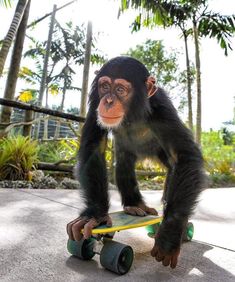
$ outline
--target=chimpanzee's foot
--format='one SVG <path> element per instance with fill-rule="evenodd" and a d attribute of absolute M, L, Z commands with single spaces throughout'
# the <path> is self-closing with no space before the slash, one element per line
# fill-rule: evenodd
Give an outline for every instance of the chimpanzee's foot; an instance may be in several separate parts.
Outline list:
<path fill-rule="evenodd" d="M 156 209 L 152 208 L 149 207 L 144 204 L 140 204 L 137 206 L 124 206 L 124 212 L 131 215 L 141 216 L 152 215 L 158 215 L 158 211 L 157 213 Z"/>

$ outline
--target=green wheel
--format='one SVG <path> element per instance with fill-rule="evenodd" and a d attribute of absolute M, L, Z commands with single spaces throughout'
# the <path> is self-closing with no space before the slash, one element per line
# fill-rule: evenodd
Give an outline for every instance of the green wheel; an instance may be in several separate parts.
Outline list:
<path fill-rule="evenodd" d="M 129 270 L 133 262 L 134 254 L 133 255 L 133 250 L 130 246 L 116 242 L 112 240 L 104 240 L 104 245 L 101 251 L 100 258 L 100 262 L 103 267 L 107 269 L 120 275 L 126 274 Z"/>
<path fill-rule="evenodd" d="M 150 238 L 154 238 L 158 231 L 160 226 L 160 222 L 152 225 L 150 225 L 146 226 L 145 228 L 148 233 L 147 234 Z"/>
<path fill-rule="evenodd" d="M 86 260 L 91 260 L 94 256 L 95 254 L 93 250 L 94 250 L 95 239 L 94 238 L 91 238 L 87 239 L 83 239 L 79 241 L 74 241 L 69 239 L 67 243 L 67 248 L 70 254 L 71 254 L 81 259 Z"/>
<path fill-rule="evenodd" d="M 188 222 L 184 233 L 183 236 L 183 241 L 186 242 L 191 241 L 193 237 L 194 233 L 194 226 L 192 222 Z"/>

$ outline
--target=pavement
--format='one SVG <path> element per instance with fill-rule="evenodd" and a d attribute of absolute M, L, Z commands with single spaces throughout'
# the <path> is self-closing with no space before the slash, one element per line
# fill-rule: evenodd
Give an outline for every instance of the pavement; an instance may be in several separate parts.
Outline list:
<path fill-rule="evenodd" d="M 142 228 L 120 232 L 115 235 L 115 240 L 133 246 L 135 257 L 131 270 L 125 275 L 119 276 L 102 268 L 97 255 L 90 261 L 82 261 L 70 255 L 66 248 L 67 237 L 65 229 L 67 223 L 76 217 L 82 207 L 82 201 L 77 190 L 41 190 L 19 189 L 0 189 L 0 282 L 44 282 L 49 281 L 62 282 L 79 281 L 88 282 L 92 281 L 99 282 L 112 281 L 175 281 L 203 281 L 224 282 L 235 281 L 235 188 L 222 188 L 220 189 L 207 189 L 202 193 L 200 202 L 192 218 L 195 228 L 195 233 L 193 241 L 183 245 L 178 265 L 174 270 L 163 266 L 152 258 L 149 253 L 153 245 L 153 240 L 146 235 L 146 231 Z M 162 193 L 158 191 L 142 191 L 147 203 L 152 206 L 159 206 Z M 117 191 L 111 190 L 110 194 L 111 198 L 111 211 L 120 210 L 120 198 Z"/>

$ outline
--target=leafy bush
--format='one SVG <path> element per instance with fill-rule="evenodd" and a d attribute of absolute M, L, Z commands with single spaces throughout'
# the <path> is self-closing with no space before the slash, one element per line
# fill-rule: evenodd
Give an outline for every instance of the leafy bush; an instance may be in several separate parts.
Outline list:
<path fill-rule="evenodd" d="M 202 148 L 205 161 L 205 165 L 213 186 L 230 185 L 235 185 L 235 149 L 234 151 L 235 138 L 234 134 L 230 134 L 230 142 L 225 142 L 224 137 L 224 131 L 220 131 L 218 132 L 204 132 L 202 135 Z M 61 141 L 51 141 L 43 143 L 39 146 L 39 160 L 45 162 L 54 163 L 63 160 L 70 160 L 69 164 L 75 163 L 75 157 L 79 146 L 77 140 L 70 140 L 66 139 Z M 145 180 L 154 182 L 154 183 L 162 185 L 165 180 L 165 169 L 156 162 L 155 161 L 145 160 L 146 161 L 141 161 L 136 164 L 136 169 L 147 171 L 155 171 L 159 173 L 159 175 L 155 177 L 149 176 L 138 176 L 138 179 L 142 181 Z M 106 160 L 108 166 L 110 169 L 113 156 L 112 155 L 112 143 L 109 139 L 106 154 Z"/>
<path fill-rule="evenodd" d="M 13 136 L 5 138 L 0 141 L 0 180 L 31 180 L 31 170 L 34 169 L 34 165 L 38 162 L 37 154 L 38 150 L 37 143 L 36 141 L 31 141 L 28 137 L 24 137 L 19 135 L 20 136 Z"/>
<path fill-rule="evenodd" d="M 218 132 L 204 132 L 202 135 L 202 143 L 203 153 L 207 170 L 211 178 L 213 183 L 216 185 L 228 183 L 235 183 L 235 173 L 234 169 L 235 163 L 234 136 L 231 140 L 231 145 L 225 145 L 223 135 L 220 131 Z"/>
<path fill-rule="evenodd" d="M 50 141 L 43 143 L 42 142 L 39 146 L 39 160 L 43 162 L 54 163 L 63 160 L 69 160 L 75 158 L 78 147 L 78 140 L 65 139 L 64 140 L 58 141 Z M 71 160 L 71 163 L 73 163 L 73 160 Z"/>

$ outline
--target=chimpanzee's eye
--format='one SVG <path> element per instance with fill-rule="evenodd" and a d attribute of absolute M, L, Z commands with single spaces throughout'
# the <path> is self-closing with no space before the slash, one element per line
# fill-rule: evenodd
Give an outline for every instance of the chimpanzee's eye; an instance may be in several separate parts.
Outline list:
<path fill-rule="evenodd" d="M 116 91 L 117 95 L 123 96 L 127 95 L 127 93 L 126 89 L 122 86 L 117 86 Z"/>
<path fill-rule="evenodd" d="M 104 83 L 103 85 L 102 83 L 102 89 L 106 91 L 108 91 L 110 89 L 110 85 L 108 83 Z"/>

